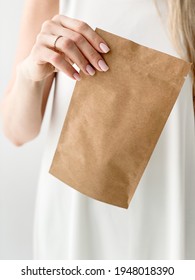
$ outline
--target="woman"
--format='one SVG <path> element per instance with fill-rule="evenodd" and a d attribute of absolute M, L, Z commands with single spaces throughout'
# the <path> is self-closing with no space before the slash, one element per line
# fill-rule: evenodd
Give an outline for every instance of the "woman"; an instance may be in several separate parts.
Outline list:
<path fill-rule="evenodd" d="M 158 1 L 160 16 L 154 0 L 100 0 L 96 1 L 86 0 L 42 0 L 27 0 L 21 27 L 19 44 L 12 79 L 1 103 L 1 112 L 6 136 L 15 144 L 19 146 L 35 138 L 39 133 L 52 83 L 55 78 L 55 90 L 52 102 L 52 112 L 42 165 L 37 196 L 34 233 L 34 259 L 193 259 L 195 255 L 195 207 L 194 203 L 195 191 L 195 152 L 194 119 L 192 88 L 193 81 L 189 76 L 186 80 L 180 94 L 163 131 L 131 203 L 127 210 L 97 201 L 81 194 L 58 180 L 48 173 L 71 97 L 76 81 L 81 79 L 77 70 L 73 66 L 73 62 L 87 75 L 93 75 L 97 71 L 107 71 L 109 67 L 100 54 L 109 52 L 109 45 L 93 30 L 97 27 L 130 39 L 144 45 L 172 55 L 178 56 L 169 36 L 166 20 L 166 9 L 165 0 Z M 177 43 L 182 42 L 186 52 L 186 59 L 195 62 L 194 32 L 192 20 L 194 11 L 192 0 L 180 1 L 169 1 L 172 21 L 175 25 L 173 29 L 179 34 Z"/>

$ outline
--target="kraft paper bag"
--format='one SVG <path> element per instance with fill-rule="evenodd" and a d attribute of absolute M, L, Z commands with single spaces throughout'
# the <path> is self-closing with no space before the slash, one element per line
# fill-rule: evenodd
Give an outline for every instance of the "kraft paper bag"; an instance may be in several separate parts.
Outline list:
<path fill-rule="evenodd" d="M 81 72 L 82 80 L 76 83 L 51 166 L 49 172 L 57 178 L 76 190 L 93 199 L 123 208 L 128 208 L 132 198 L 171 111 L 183 84 L 186 76 L 190 70 L 191 64 L 170 55 L 154 50 L 96 27 L 96 31 L 108 44 L 112 51 L 102 55 L 110 68 L 107 72 L 98 72 L 93 76 L 87 76 Z"/>

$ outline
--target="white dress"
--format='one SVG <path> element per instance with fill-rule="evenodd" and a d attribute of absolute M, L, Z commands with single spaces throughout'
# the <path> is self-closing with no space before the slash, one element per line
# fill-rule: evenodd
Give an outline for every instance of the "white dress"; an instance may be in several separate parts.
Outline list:
<path fill-rule="evenodd" d="M 85 196 L 54 177 L 48 171 L 51 164 L 75 84 L 76 83 L 64 74 L 60 72 L 57 77 L 54 94 L 52 111 L 39 180 L 34 225 L 34 259 L 174 259 L 195 259 L 195 132 L 192 96 L 192 83 L 188 76 L 186 80 L 157 144 L 128 209 L 110 205 Z M 93 29 L 97 27 L 155 49 L 179 57 L 170 41 L 166 25 L 160 17 L 153 0 L 60 0 L 60 13 L 87 22 Z"/>

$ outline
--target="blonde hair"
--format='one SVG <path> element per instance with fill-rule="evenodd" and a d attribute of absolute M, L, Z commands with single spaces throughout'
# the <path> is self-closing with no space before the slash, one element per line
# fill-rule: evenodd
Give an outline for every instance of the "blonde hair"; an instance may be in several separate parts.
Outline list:
<path fill-rule="evenodd" d="M 195 111 L 195 0 L 166 0 L 169 8 L 169 25 L 171 33 L 171 37 L 175 46 L 180 54 L 182 58 L 184 58 L 189 61 L 193 63 L 192 68 L 193 90 L 193 95 L 194 113 Z"/>

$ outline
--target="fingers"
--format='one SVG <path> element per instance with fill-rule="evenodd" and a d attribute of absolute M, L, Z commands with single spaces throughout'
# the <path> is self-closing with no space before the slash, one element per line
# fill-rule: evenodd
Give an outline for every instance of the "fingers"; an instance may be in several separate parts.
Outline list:
<path fill-rule="evenodd" d="M 80 80 L 80 75 L 72 65 L 75 63 L 85 74 L 90 75 L 94 75 L 96 70 L 103 71 L 107 71 L 109 68 L 100 53 L 106 53 L 110 50 L 106 43 L 89 25 L 82 21 L 65 16 L 60 15 L 56 15 L 50 20 L 45 21 L 42 26 L 41 31 L 37 37 L 35 49 L 35 53 L 38 53 L 39 60 L 42 63 L 49 63 L 53 65 L 57 69 L 64 72 L 70 77 L 75 79 Z M 55 39 L 60 36 L 57 41 Z"/>
<path fill-rule="evenodd" d="M 51 34 L 55 34 L 54 38 L 53 36 L 47 38 L 45 33 L 45 40 L 47 40 L 48 47 L 52 48 L 54 44 L 55 39 L 60 33 L 62 37 L 58 39 L 56 43 L 56 48 L 67 55 L 73 62 L 77 64 L 80 69 L 86 74 L 93 75 L 95 72 L 91 65 L 95 68 L 100 71 L 107 71 L 109 67 L 108 66 L 98 51 L 88 42 L 84 36 L 78 33 L 64 27 L 56 23 L 50 24 L 49 26 Z"/>
<path fill-rule="evenodd" d="M 58 26 L 56 32 L 63 34 L 63 37 L 59 39 L 59 42 L 57 42 L 58 49 L 59 49 L 66 54 L 80 67 L 81 64 L 84 66 L 80 69 L 83 70 L 83 67 L 86 68 L 87 64 L 89 64 L 89 63 L 95 68 L 100 71 L 106 71 L 108 70 L 108 66 L 107 66 L 105 61 L 98 51 L 92 47 L 90 43 L 88 42 L 84 36 L 71 30 L 66 28 L 62 28 Z M 75 45 L 80 52 L 75 53 L 75 57 L 74 55 L 73 57 L 71 53 L 72 49 L 75 49 Z M 82 52 L 82 58 L 79 56 Z M 69 48 L 66 48 L 68 44 Z M 76 62 L 80 62 L 79 65 Z M 81 61 L 77 60 L 80 60 L 79 58 L 81 58 Z M 82 63 L 84 61 L 84 65 Z M 84 56 L 85 60 L 83 58 Z"/>
<path fill-rule="evenodd" d="M 99 52 L 106 53 L 110 50 L 105 41 L 86 23 L 82 21 L 65 16 L 59 15 L 57 15 L 53 17 L 53 21 L 57 23 L 62 25 L 64 27 L 60 34 L 63 34 L 63 31 L 67 34 L 68 38 L 69 38 L 75 42 L 84 55 L 90 62 L 94 67 L 100 71 L 107 71 L 109 68 L 104 59 L 100 56 Z"/>
<path fill-rule="evenodd" d="M 59 39 L 58 45 L 58 49 L 62 52 L 74 62 L 85 74 L 90 75 L 94 75 L 95 73 L 95 71 L 91 66 L 89 62 L 79 49 L 75 43 L 71 39 L 63 37 Z"/>
<path fill-rule="evenodd" d="M 71 66 L 71 64 L 64 59 L 64 55 L 62 54 L 57 53 L 54 51 L 48 48 L 45 48 L 43 52 L 41 57 L 43 61 L 47 61 L 51 64 L 57 69 L 63 72 L 69 76 L 71 78 L 75 80 L 80 80 L 80 76 L 79 74 L 73 66 Z"/>
<path fill-rule="evenodd" d="M 103 62 L 103 59 L 100 54 L 96 51 L 94 49 L 84 38 L 84 37 L 75 43 L 76 38 L 79 38 L 77 33 L 71 31 L 63 28 L 64 30 L 59 30 L 64 33 L 64 36 L 66 33 L 66 37 L 60 37 L 56 43 L 56 47 L 60 52 L 64 53 L 68 60 L 74 62 L 85 74 L 90 75 L 94 75 L 95 73 L 95 69 L 90 65 L 92 65 L 97 69 L 100 71 L 104 71 L 108 68 L 106 65 L 104 69 L 101 68 L 101 64 L 100 61 L 105 64 L 105 62 Z M 42 38 L 42 40 L 47 47 L 52 48 L 53 48 L 53 42 L 55 41 L 56 37 L 57 36 L 44 34 Z M 70 37 L 75 39 L 71 40 Z M 83 35 L 78 35 L 81 36 Z"/>
<path fill-rule="evenodd" d="M 95 72 L 89 64 L 89 62 L 81 52 L 73 41 L 68 38 L 62 37 L 60 38 L 59 38 L 56 44 L 56 47 L 59 52 L 59 53 L 64 54 L 64 59 L 66 56 L 66 60 L 72 62 L 74 62 L 84 73 L 88 75 L 93 74 L 94 76 Z M 45 46 L 49 48 L 53 48 L 53 42 L 55 41 L 56 37 L 57 36 L 51 35 L 45 35 L 47 34 L 43 35 L 42 39 L 44 42 Z"/>
<path fill-rule="evenodd" d="M 107 53 L 109 50 L 109 48 L 106 43 L 90 26 L 86 23 L 77 19 L 76 19 L 62 15 L 57 15 L 53 17 L 53 21 L 58 23 L 62 25 L 64 27 L 70 29 L 79 33 L 85 37 L 88 41 L 98 52 Z"/>

